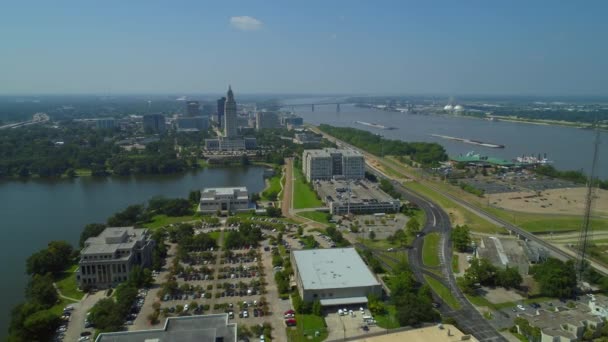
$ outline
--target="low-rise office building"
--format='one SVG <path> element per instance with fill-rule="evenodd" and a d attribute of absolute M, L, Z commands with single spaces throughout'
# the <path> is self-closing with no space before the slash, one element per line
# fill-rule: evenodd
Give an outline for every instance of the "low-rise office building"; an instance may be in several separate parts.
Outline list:
<path fill-rule="evenodd" d="M 306 178 L 309 182 L 316 179 L 327 180 L 334 178 L 359 179 L 363 178 L 365 174 L 365 163 L 363 155 L 358 152 L 353 150 L 329 148 L 324 149 L 304 150 L 302 158 L 302 162 L 303 172 Z"/>
<path fill-rule="evenodd" d="M 305 301 L 319 300 L 322 306 L 347 305 L 367 303 L 367 295 L 372 294 L 382 296 L 382 286 L 361 258 L 354 248 L 332 248 L 330 249 L 295 250 L 291 251 L 291 260 L 294 270 L 296 284 L 301 298 Z"/>
<path fill-rule="evenodd" d="M 257 148 L 257 141 L 255 137 L 235 138 L 227 138 L 221 137 L 214 139 L 205 139 L 205 149 L 209 151 L 237 151 L 252 150 Z"/>
<path fill-rule="evenodd" d="M 198 211 L 202 213 L 214 213 L 218 211 L 223 213 L 230 212 L 235 212 L 246 211 L 254 209 L 249 200 L 248 191 L 246 187 L 225 187 L 221 188 L 206 188 L 201 192 L 201 196 Z"/>
<path fill-rule="evenodd" d="M 134 266 L 149 267 L 152 262 L 152 253 L 155 243 L 151 238 L 147 229 L 137 229 L 133 227 L 107 227 L 99 236 L 90 238 L 85 241 L 81 256 L 77 273 L 77 280 L 81 289 L 91 287 L 106 288 L 127 280 L 129 273 Z"/>
<path fill-rule="evenodd" d="M 99 129 L 113 129 L 115 126 L 115 119 L 113 118 L 101 118 L 96 120 L 96 128 Z"/>
<path fill-rule="evenodd" d="M 204 131 L 208 129 L 208 117 L 204 116 L 196 116 L 194 117 L 178 117 L 176 120 L 176 127 L 178 131 Z"/>
<path fill-rule="evenodd" d="M 237 342 L 237 323 L 229 323 L 228 314 L 224 313 L 222 314 L 200 315 L 193 316 L 173 317 L 167 318 L 164 327 L 160 329 L 154 329 L 135 331 L 126 331 L 106 333 L 100 333 L 94 342 L 221 342 Z"/>
<path fill-rule="evenodd" d="M 347 180 L 318 180 L 313 182 L 313 186 L 321 199 L 329 208 L 332 215 L 361 214 L 386 213 L 398 212 L 401 206 L 401 202 L 387 194 L 379 188 L 378 184 L 365 180 L 357 180 L 353 181 Z"/>
<path fill-rule="evenodd" d="M 310 145 L 316 145 L 320 144 L 322 140 L 322 136 L 311 132 L 304 132 L 302 133 L 295 133 L 294 137 L 294 141 L 295 143 L 305 145 L 303 144 Z"/>
<path fill-rule="evenodd" d="M 551 342 L 555 341 L 564 342 L 570 342 L 581 341 L 585 331 L 588 327 L 598 333 L 604 324 L 602 317 L 595 316 L 578 305 L 574 308 L 555 311 L 537 310 L 536 314 L 518 314 L 518 317 L 525 319 L 531 327 L 536 328 L 540 330 L 542 342 Z M 519 333 L 527 337 L 525 332 L 520 325 L 516 325 Z"/>

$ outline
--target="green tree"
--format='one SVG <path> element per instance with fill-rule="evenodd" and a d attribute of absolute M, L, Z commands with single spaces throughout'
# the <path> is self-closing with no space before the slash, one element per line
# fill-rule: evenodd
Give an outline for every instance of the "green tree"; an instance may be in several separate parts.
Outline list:
<path fill-rule="evenodd" d="M 317 316 L 321 317 L 322 315 L 322 307 L 319 300 L 314 300 L 312 306 L 312 313 Z"/>
<path fill-rule="evenodd" d="M 542 293 L 547 296 L 562 298 L 571 298 L 575 295 L 577 281 L 574 263 L 572 260 L 565 262 L 550 257 L 546 262 L 533 266 L 530 271 L 536 281 L 540 283 Z"/>
<path fill-rule="evenodd" d="M 375 232 L 372 230 L 371 229 L 369 233 L 369 237 L 371 240 L 375 240 L 376 236 Z"/>
<path fill-rule="evenodd" d="M 30 280 L 26 289 L 26 297 L 33 302 L 38 303 L 44 307 L 48 308 L 54 305 L 58 300 L 58 296 L 56 291 L 53 285 L 53 279 L 50 273 L 48 273 L 45 275 L 34 274 Z"/>
<path fill-rule="evenodd" d="M 506 268 L 497 272 L 497 284 L 507 289 L 511 288 L 515 288 L 519 287 L 523 280 L 523 279 L 519 272 L 517 268 L 513 268 L 506 265 Z"/>
<path fill-rule="evenodd" d="M 94 324 L 96 328 L 104 332 L 117 331 L 121 329 L 123 317 L 121 314 L 118 304 L 111 298 L 105 298 L 98 301 L 91 309 L 89 318 L 90 322 Z"/>
<path fill-rule="evenodd" d="M 406 225 L 408 232 L 411 236 L 414 236 L 419 233 L 420 229 L 420 224 L 417 218 L 413 217 L 409 219 Z"/>
<path fill-rule="evenodd" d="M 55 328 L 58 324 L 60 320 L 59 316 L 50 310 L 42 310 L 34 313 L 27 317 L 23 323 L 23 328 L 29 333 L 28 335 L 30 336 L 32 341 L 37 340 L 48 340 L 53 335 Z"/>
<path fill-rule="evenodd" d="M 464 252 L 468 250 L 471 244 L 470 229 L 465 225 L 457 225 L 452 231 L 451 238 L 455 249 L 460 252 Z"/>

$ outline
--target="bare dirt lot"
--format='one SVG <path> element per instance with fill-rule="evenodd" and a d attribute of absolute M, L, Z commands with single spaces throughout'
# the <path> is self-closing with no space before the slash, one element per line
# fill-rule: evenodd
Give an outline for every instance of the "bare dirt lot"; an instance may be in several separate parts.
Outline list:
<path fill-rule="evenodd" d="M 579 215 L 584 211 L 586 191 L 585 187 L 572 188 L 554 189 L 537 192 L 532 191 L 491 194 L 487 194 L 490 203 L 498 207 L 509 210 L 532 213 L 555 214 L 566 214 Z M 596 215 L 608 217 L 608 190 L 596 189 L 593 209 Z"/>

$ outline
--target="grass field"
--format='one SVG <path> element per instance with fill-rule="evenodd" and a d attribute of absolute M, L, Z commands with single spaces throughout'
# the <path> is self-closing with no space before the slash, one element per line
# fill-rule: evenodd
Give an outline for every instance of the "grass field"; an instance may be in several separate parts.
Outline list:
<path fill-rule="evenodd" d="M 569 215 L 560 215 L 540 214 L 516 212 L 512 212 L 502 209 L 492 207 L 483 209 L 504 220 L 519 226 L 533 233 L 552 232 L 579 231 L 582 224 L 582 217 Z M 592 218 L 590 222 L 591 227 L 595 230 L 608 230 L 608 220 L 604 219 Z"/>
<path fill-rule="evenodd" d="M 293 207 L 296 209 L 322 207 L 323 203 L 318 199 L 316 194 L 311 188 L 305 181 L 305 178 L 299 168 L 294 168 L 294 177 L 293 184 L 294 182 L 293 197 Z"/>
<path fill-rule="evenodd" d="M 152 229 L 156 229 L 170 224 L 188 221 L 198 220 L 199 218 L 195 216 L 187 216 L 171 217 L 164 215 L 157 215 L 152 218 L 151 222 L 145 223 L 144 227 Z"/>
<path fill-rule="evenodd" d="M 286 330 L 288 341 L 301 342 L 308 341 L 319 342 L 324 340 L 328 337 L 328 332 L 323 317 L 312 315 L 301 314 L 296 316 L 297 323 L 297 327 L 287 327 Z M 314 336 L 318 330 L 320 336 Z"/>
<path fill-rule="evenodd" d="M 281 178 L 282 174 L 281 173 L 277 173 L 276 175 L 268 179 L 267 186 L 264 190 L 260 195 L 263 200 L 271 201 L 269 200 L 271 200 L 268 196 L 268 194 L 273 193 L 278 194 L 281 190 Z M 278 201 L 281 198 L 277 198 Z"/>
<path fill-rule="evenodd" d="M 321 223 L 325 224 L 329 224 L 328 216 L 328 212 L 311 211 L 307 211 L 305 212 L 301 212 L 296 215 Z"/>
<path fill-rule="evenodd" d="M 449 289 L 440 282 L 434 278 L 424 275 L 425 280 L 434 292 L 449 306 L 453 309 L 457 309 L 461 307 L 458 302 Z"/>
<path fill-rule="evenodd" d="M 392 329 L 399 328 L 400 326 L 396 318 L 396 307 L 393 305 L 387 304 L 385 305 L 387 312 L 383 315 L 375 315 L 374 318 L 378 326 L 385 329 Z"/>
<path fill-rule="evenodd" d="M 76 280 L 76 274 L 75 272 L 79 265 L 73 265 L 67 269 L 63 272 L 55 277 L 54 282 L 56 283 L 57 287 L 61 293 L 65 296 L 76 299 L 80 300 L 84 296 L 84 292 L 78 290 Z"/>
<path fill-rule="evenodd" d="M 473 231 L 485 233 L 495 233 L 506 232 L 503 228 L 499 227 L 476 215 L 451 200 L 429 188 L 417 182 L 406 182 L 402 184 L 407 188 L 408 188 L 429 198 L 443 208 L 450 216 L 450 220 L 453 225 L 458 224 L 466 224 Z"/>
<path fill-rule="evenodd" d="M 440 236 L 438 233 L 430 233 L 424 237 L 423 250 L 423 261 L 424 265 L 431 267 L 436 267 L 440 265 L 439 253 L 438 252 Z"/>

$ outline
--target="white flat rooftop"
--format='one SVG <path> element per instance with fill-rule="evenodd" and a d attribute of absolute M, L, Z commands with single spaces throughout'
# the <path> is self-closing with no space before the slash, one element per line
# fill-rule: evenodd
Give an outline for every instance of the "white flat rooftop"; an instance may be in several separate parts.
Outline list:
<path fill-rule="evenodd" d="M 203 189 L 203 193 L 208 192 L 215 192 L 215 194 L 220 195 L 233 195 L 235 190 L 247 192 L 247 188 L 245 187 L 219 187 L 217 188 L 205 188 Z"/>
<path fill-rule="evenodd" d="M 293 254 L 304 289 L 308 290 L 315 289 L 330 289 L 350 287 L 363 287 L 379 285 L 379 283 L 354 248 L 333 248 L 329 249 L 294 250 Z"/>

